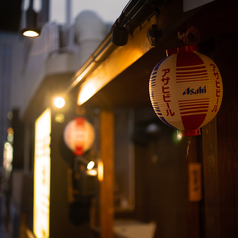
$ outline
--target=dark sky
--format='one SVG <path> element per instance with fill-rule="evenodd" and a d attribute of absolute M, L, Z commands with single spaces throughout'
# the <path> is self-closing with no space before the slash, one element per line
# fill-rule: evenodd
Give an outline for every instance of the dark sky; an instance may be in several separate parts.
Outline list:
<path fill-rule="evenodd" d="M 22 0 L 0 0 L 0 31 L 18 32 L 19 30 L 21 15 L 21 8 Z"/>

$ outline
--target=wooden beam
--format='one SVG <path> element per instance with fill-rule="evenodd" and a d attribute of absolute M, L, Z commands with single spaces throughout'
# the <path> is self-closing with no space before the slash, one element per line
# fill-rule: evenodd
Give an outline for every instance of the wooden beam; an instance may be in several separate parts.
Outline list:
<path fill-rule="evenodd" d="M 78 100 L 78 106 L 83 104 L 101 89 L 136 61 L 152 48 L 152 47 L 148 40 L 146 36 L 147 32 L 152 24 L 156 22 L 155 17 L 154 17 L 149 21 L 145 23 L 145 24 L 141 29 L 134 33 L 133 37 L 130 39 L 126 45 L 122 47 L 118 47 L 101 63 L 99 67 L 92 72 L 87 78 L 84 83 L 80 86 Z"/>
<path fill-rule="evenodd" d="M 101 160 L 103 164 L 103 179 L 100 179 L 100 203 L 99 207 L 100 211 L 100 218 L 101 238 L 113 238 L 113 229 L 114 207 L 113 199 L 114 187 L 114 115 L 112 111 L 104 110 L 100 112 L 100 142 Z"/>

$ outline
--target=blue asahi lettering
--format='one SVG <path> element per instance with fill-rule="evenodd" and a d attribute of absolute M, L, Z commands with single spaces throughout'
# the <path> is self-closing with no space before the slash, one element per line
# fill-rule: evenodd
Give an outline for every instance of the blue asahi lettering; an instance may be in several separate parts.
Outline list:
<path fill-rule="evenodd" d="M 203 89 L 201 85 L 198 89 L 196 89 L 188 87 L 183 93 L 183 95 L 191 95 L 198 94 L 202 94 L 206 93 L 206 86 L 203 87 Z"/>

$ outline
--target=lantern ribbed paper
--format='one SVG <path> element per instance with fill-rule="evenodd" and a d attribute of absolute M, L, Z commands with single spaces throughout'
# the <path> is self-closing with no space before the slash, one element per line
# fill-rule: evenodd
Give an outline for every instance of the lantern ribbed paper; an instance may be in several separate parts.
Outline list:
<path fill-rule="evenodd" d="M 90 149 L 93 144 L 95 136 L 94 130 L 92 125 L 86 120 L 82 117 L 77 117 L 66 125 L 64 132 L 64 140 L 68 148 L 72 150 L 73 151 L 75 155 L 83 155 L 83 153 L 89 149 Z"/>
<path fill-rule="evenodd" d="M 200 128 L 212 120 L 216 115 L 221 105 L 223 94 L 223 90 L 222 79 L 218 68 L 214 62 L 208 57 L 196 51 L 198 47 L 191 45 L 167 50 L 167 57 L 158 63 L 153 70 L 151 74 L 149 86 L 150 99 L 154 110 L 157 115 L 164 123 L 182 131 L 185 136 L 200 135 Z"/>

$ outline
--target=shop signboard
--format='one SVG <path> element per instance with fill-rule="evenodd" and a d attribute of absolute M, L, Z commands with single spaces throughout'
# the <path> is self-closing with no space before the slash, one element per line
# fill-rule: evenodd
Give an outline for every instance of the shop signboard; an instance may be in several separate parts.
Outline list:
<path fill-rule="evenodd" d="M 50 205 L 50 175 L 51 161 L 50 154 L 51 132 L 51 109 L 46 109 L 39 118 L 35 121 L 35 143 L 34 166 L 34 202 L 33 213 L 34 211 L 33 220 L 33 231 L 36 237 L 37 238 L 49 238 L 49 227 Z"/>

